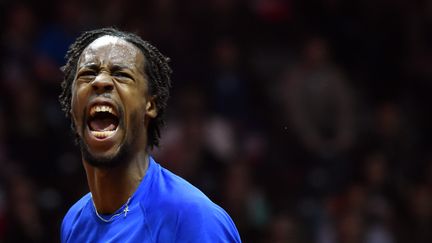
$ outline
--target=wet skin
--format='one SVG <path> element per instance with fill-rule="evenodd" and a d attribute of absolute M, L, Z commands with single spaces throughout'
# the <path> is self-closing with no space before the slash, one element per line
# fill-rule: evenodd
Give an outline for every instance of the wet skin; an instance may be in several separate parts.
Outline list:
<path fill-rule="evenodd" d="M 141 51 L 134 45 L 120 38 L 111 36 L 104 36 L 97 39 L 86 48 L 81 55 L 77 65 L 77 70 L 72 89 L 71 115 L 78 134 L 83 152 L 84 160 L 95 166 L 105 166 L 109 167 L 113 164 L 128 163 L 128 161 L 118 161 L 121 160 L 133 160 L 136 154 L 146 148 L 147 142 L 147 131 L 148 121 L 158 115 L 153 100 L 149 93 L 147 76 L 144 71 L 145 58 Z M 119 121 L 115 126 L 111 125 L 110 131 L 103 136 L 93 130 L 89 124 L 90 112 L 93 106 L 105 106 L 110 108 Z"/>

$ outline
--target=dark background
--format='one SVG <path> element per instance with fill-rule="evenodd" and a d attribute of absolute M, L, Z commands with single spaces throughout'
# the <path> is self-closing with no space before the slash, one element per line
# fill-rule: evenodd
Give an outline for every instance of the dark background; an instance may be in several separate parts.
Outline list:
<path fill-rule="evenodd" d="M 163 53 L 171 58 L 173 86 L 161 148 L 152 152 L 157 161 L 194 184 L 229 212 L 236 224 L 244 242 L 356 242 L 379 243 L 406 242 L 432 242 L 432 177 L 431 130 L 432 42 L 432 1 L 370 0 L 354 1 L 332 0 L 230 0 L 136 1 L 132 0 L 90 1 L 2 1 L 1 7 L 0 153 L 0 242 L 58 242 L 61 221 L 68 208 L 88 190 L 78 148 L 73 143 L 73 137 L 57 100 L 62 75 L 59 69 L 65 62 L 64 56 L 68 47 L 82 31 L 109 25 L 135 32 L 158 47 Z"/>

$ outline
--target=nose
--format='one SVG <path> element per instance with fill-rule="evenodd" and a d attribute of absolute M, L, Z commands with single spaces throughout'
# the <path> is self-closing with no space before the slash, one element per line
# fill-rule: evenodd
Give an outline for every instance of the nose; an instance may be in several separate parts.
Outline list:
<path fill-rule="evenodd" d="M 100 73 L 100 74 L 96 76 L 92 83 L 93 90 L 98 94 L 100 94 L 112 91 L 114 87 L 113 81 L 109 75 L 105 73 Z"/>

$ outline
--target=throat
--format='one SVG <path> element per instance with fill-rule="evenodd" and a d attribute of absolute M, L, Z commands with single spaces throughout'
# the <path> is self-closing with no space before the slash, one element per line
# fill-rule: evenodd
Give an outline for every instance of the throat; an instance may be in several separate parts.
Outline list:
<path fill-rule="evenodd" d="M 100 214 L 107 215 L 111 215 L 121 210 L 125 213 L 124 209 L 130 206 L 130 201 L 139 186 L 141 180 L 129 181 L 130 178 L 126 179 L 127 183 L 118 178 L 114 179 L 110 178 L 108 183 L 108 178 L 104 178 L 97 183 L 93 184 L 91 191 L 91 195 L 94 206 L 96 211 Z"/>
<path fill-rule="evenodd" d="M 146 155 L 144 158 L 140 156 L 140 159 L 135 161 L 138 163 L 131 163 L 127 166 L 123 167 L 111 168 L 108 169 L 95 167 L 87 163 L 84 163 L 84 167 L 87 175 L 87 179 L 94 203 L 100 214 L 112 214 L 119 210 L 134 194 L 138 189 L 140 184 L 144 178 L 148 168 L 148 159 Z"/>
<path fill-rule="evenodd" d="M 123 179 L 117 177 L 115 178 L 109 175 L 103 175 L 103 177 L 95 180 L 91 180 L 89 184 L 91 191 L 92 199 L 96 210 L 101 214 L 109 215 L 113 214 L 124 206 L 132 196 L 134 191 L 135 187 L 132 187 L 129 183 L 125 183 Z"/>

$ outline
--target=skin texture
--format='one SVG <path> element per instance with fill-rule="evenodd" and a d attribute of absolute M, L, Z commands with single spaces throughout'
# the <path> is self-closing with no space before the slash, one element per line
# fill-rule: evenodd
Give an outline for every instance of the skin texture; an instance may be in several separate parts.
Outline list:
<path fill-rule="evenodd" d="M 72 86 L 71 117 L 80 141 L 83 162 L 86 172 L 90 190 L 97 209 L 99 213 L 113 213 L 124 204 L 136 189 L 148 166 L 147 145 L 147 130 L 149 121 L 157 116 L 157 112 L 153 97 L 149 93 L 147 76 L 144 70 L 145 58 L 142 52 L 132 44 L 120 38 L 111 36 L 104 36 L 95 40 L 83 51 L 78 62 L 76 76 Z M 96 104 L 110 105 L 115 110 L 119 120 L 118 128 L 112 136 L 102 139 L 95 138 L 90 131 L 87 121 L 90 108 Z"/>

